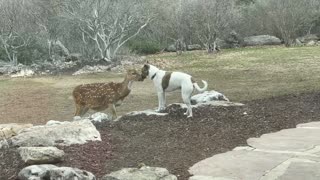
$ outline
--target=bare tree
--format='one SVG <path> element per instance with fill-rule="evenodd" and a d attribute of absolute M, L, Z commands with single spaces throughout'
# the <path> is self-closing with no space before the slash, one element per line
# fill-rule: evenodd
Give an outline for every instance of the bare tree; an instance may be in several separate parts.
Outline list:
<path fill-rule="evenodd" d="M 231 25 L 235 20 L 238 16 L 237 11 L 234 0 L 226 0 L 222 1 L 216 0 L 199 0 L 194 2 L 194 6 L 193 16 L 194 18 L 192 23 L 195 30 L 196 35 L 201 43 L 206 47 L 208 53 L 212 53 L 219 50 L 219 49 L 216 43 L 217 38 L 227 32 L 230 31 Z"/>
<path fill-rule="evenodd" d="M 253 16 L 260 16 L 260 19 L 267 19 L 263 22 L 269 21 L 268 26 L 272 26 L 270 28 L 276 31 L 276 33 L 280 35 L 284 42 L 286 46 L 290 46 L 298 35 L 302 33 L 308 33 L 313 28 L 320 13 L 319 9 L 320 5 L 320 1 L 316 0 L 280 0 L 282 1 L 276 0 L 258 0 L 254 6 L 257 10 L 258 14 L 253 14 Z"/>
<path fill-rule="evenodd" d="M 139 34 L 141 30 L 145 28 L 153 18 L 141 15 L 140 11 L 141 5 L 138 1 L 129 1 L 97 0 L 73 0 L 71 4 L 66 5 L 65 9 L 69 18 L 78 22 L 78 25 L 82 32 L 83 43 L 88 43 L 88 41 L 93 41 L 99 52 L 100 58 L 109 61 L 113 59 L 121 47 L 127 42 Z"/>
<path fill-rule="evenodd" d="M 30 42 L 30 38 L 27 33 L 23 32 L 28 30 L 28 23 L 25 22 L 26 18 L 26 12 L 25 14 L 24 4 L 16 0 L 8 1 L 10 0 L 2 0 L 0 3 L 0 17 L 1 15 L 0 24 L 0 44 L 4 50 L 6 54 L 8 60 L 14 65 L 18 65 L 18 51 L 22 48 L 27 46 Z"/>
<path fill-rule="evenodd" d="M 35 22 L 39 29 L 38 37 L 39 36 L 41 36 L 42 40 L 46 40 L 49 58 L 51 58 L 53 54 L 54 55 L 53 51 L 53 47 L 59 47 L 59 48 L 64 56 L 68 56 L 70 54 L 69 50 L 60 39 L 63 33 L 69 33 L 64 29 L 66 28 L 62 28 L 61 22 L 60 15 L 62 12 L 62 6 L 64 2 L 63 0 L 33 0 L 33 7 L 29 11 L 33 14 L 33 18 Z"/>

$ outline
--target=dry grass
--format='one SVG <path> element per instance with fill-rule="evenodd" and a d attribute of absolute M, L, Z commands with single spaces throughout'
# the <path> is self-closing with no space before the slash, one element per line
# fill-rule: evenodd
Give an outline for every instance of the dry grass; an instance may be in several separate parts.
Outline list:
<path fill-rule="evenodd" d="M 250 48 L 227 50 L 215 55 L 209 55 L 202 51 L 188 52 L 180 56 L 176 56 L 175 53 L 167 53 L 149 56 L 146 58 L 153 63 L 168 70 L 174 70 L 183 71 L 193 75 L 197 79 L 203 79 L 209 81 L 209 89 L 213 89 L 224 93 L 233 101 L 244 101 L 280 95 L 320 90 L 320 83 L 318 82 L 320 78 L 320 47 L 303 47 L 295 48 L 273 47 L 260 47 L 258 48 Z M 0 77 L 0 123 L 21 122 L 29 122 L 37 124 L 44 123 L 50 119 L 61 120 L 68 120 L 72 119 L 74 108 L 71 92 L 76 85 L 85 83 L 118 81 L 122 81 L 124 75 L 117 73 L 103 73 L 101 74 L 74 76 L 44 77 L 9 79 L 9 78 Z M 157 104 L 156 94 L 152 83 L 149 79 L 147 81 L 134 83 L 132 92 L 125 100 L 124 104 L 118 108 L 119 114 L 123 114 L 129 111 L 155 108 Z M 168 94 L 168 103 L 181 102 L 180 97 L 180 91 Z"/>

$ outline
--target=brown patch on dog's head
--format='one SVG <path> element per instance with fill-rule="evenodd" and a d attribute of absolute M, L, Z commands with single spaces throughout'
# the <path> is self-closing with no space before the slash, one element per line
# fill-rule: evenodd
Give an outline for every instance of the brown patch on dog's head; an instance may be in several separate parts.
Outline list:
<path fill-rule="evenodd" d="M 149 74 L 150 65 L 149 64 L 145 64 L 142 69 L 141 71 L 141 75 L 143 81 Z"/>

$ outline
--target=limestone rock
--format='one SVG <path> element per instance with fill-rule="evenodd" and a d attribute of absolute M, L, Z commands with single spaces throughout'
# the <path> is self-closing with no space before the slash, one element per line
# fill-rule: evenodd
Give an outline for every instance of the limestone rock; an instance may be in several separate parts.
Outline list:
<path fill-rule="evenodd" d="M 22 124 L 13 123 L 9 124 L 0 124 L 0 140 L 5 139 L 11 138 L 12 137 L 18 134 L 21 130 L 32 127 L 34 125 L 30 124 Z"/>
<path fill-rule="evenodd" d="M 90 172 L 84 170 L 76 169 L 78 168 L 64 167 L 58 167 L 49 170 L 49 175 L 51 179 L 63 179 L 68 180 L 75 179 L 75 177 L 80 180 L 96 180 L 96 177 Z"/>
<path fill-rule="evenodd" d="M 191 97 L 191 102 L 192 104 L 205 103 L 212 101 L 217 101 L 221 100 L 225 101 L 229 101 L 229 99 L 221 93 L 220 93 L 216 91 L 212 90 L 213 91 L 206 91 L 200 94 L 195 95 Z"/>
<path fill-rule="evenodd" d="M 81 170 L 76 168 L 64 167 L 58 167 L 53 165 L 49 165 L 43 164 L 45 165 L 34 165 L 26 167 L 19 172 L 18 176 L 20 180 L 36 180 L 34 179 L 40 180 L 44 179 L 61 180 L 72 180 L 76 178 L 74 177 L 78 177 L 75 179 L 88 180 L 96 180 L 96 177 L 91 173 L 87 171 Z"/>
<path fill-rule="evenodd" d="M 45 124 L 49 126 L 50 125 L 58 125 L 63 123 L 64 122 L 54 120 L 50 120 Z"/>
<path fill-rule="evenodd" d="M 150 115 L 163 116 L 168 115 L 168 113 L 164 113 L 153 111 L 155 110 L 147 109 L 149 110 L 139 111 L 133 111 L 125 115 L 132 116 L 144 114 L 148 116 Z"/>
<path fill-rule="evenodd" d="M 56 166 L 48 164 L 46 165 L 34 165 L 26 167 L 21 170 L 18 175 L 18 179 L 21 180 L 34 180 L 38 179 L 40 180 L 44 179 L 48 177 L 48 173 L 49 169 L 55 168 Z"/>
<path fill-rule="evenodd" d="M 14 74 L 10 76 L 14 78 L 17 77 L 29 77 L 34 75 L 35 73 L 33 70 L 29 69 L 22 69 L 22 70 L 18 72 L 15 74 Z"/>
<path fill-rule="evenodd" d="M 300 42 L 305 43 L 307 43 L 311 41 L 316 41 L 320 40 L 320 38 L 315 34 L 310 34 L 306 35 L 302 37 L 297 38 Z"/>
<path fill-rule="evenodd" d="M 200 44 L 190 44 L 192 45 L 188 45 L 187 48 L 188 51 L 199 50 L 203 49 L 202 48 Z"/>
<path fill-rule="evenodd" d="M 115 172 L 109 173 L 111 174 L 106 175 L 101 179 L 103 180 L 177 180 L 177 177 L 171 174 L 170 174 L 168 170 L 164 168 L 154 167 L 144 166 L 140 168 L 125 168 L 121 170 Z"/>
<path fill-rule="evenodd" d="M 306 42 L 306 46 L 316 46 L 317 45 L 316 41 L 311 40 L 311 42 L 310 40 L 307 44 Z"/>
<path fill-rule="evenodd" d="M 104 113 L 98 112 L 96 113 L 95 113 L 90 116 L 90 120 L 94 122 L 99 122 L 112 120 L 112 116 L 109 115 Z"/>
<path fill-rule="evenodd" d="M 52 124 L 41 126 L 36 126 L 26 129 L 22 131 L 16 136 L 12 137 L 10 140 L 12 146 L 21 147 L 28 147 L 47 146 L 64 145 L 79 144 L 83 144 L 89 141 L 101 141 L 100 134 L 90 120 L 82 120 L 80 121 L 66 122 L 62 122 L 59 124 Z"/>
<path fill-rule="evenodd" d="M 21 157 L 23 161 L 27 164 L 47 164 L 56 163 L 61 161 L 64 155 L 64 152 L 55 147 L 20 147 L 18 150 Z"/>
<path fill-rule="evenodd" d="M 0 150 L 5 148 L 9 148 L 10 146 L 7 140 L 5 138 L 4 140 L 0 140 Z"/>
<path fill-rule="evenodd" d="M 278 38 L 274 36 L 266 35 L 257 35 L 259 36 L 255 36 L 245 37 L 244 40 L 244 45 L 247 46 L 254 46 L 271 45 L 279 45 L 281 44 L 281 40 Z"/>

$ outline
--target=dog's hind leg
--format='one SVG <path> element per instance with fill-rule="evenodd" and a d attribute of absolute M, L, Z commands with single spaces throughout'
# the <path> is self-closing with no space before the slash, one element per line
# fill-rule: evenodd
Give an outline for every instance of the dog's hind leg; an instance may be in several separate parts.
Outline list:
<path fill-rule="evenodd" d="M 191 102 L 190 97 L 191 99 L 191 95 L 193 91 L 193 88 L 187 88 L 189 87 L 183 88 L 182 86 L 182 92 L 181 90 L 182 96 L 182 98 L 184 102 L 187 106 L 187 110 L 185 114 L 184 112 L 184 115 L 189 115 L 187 116 L 188 118 L 193 116 Z"/>
<path fill-rule="evenodd" d="M 185 116 L 186 114 L 188 118 L 193 116 L 191 102 L 189 97 L 185 97 L 185 99 L 183 96 L 183 100 L 184 102 L 187 106 L 187 110 L 184 114 Z"/>

